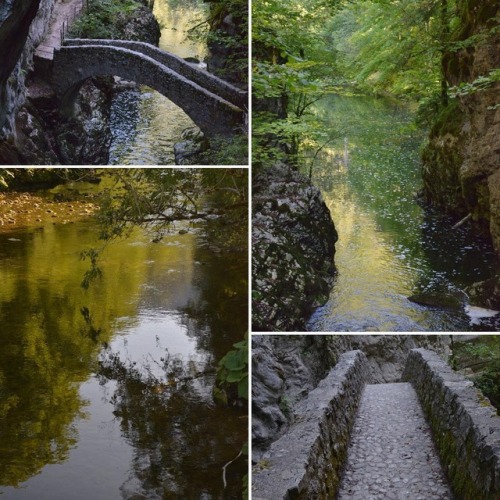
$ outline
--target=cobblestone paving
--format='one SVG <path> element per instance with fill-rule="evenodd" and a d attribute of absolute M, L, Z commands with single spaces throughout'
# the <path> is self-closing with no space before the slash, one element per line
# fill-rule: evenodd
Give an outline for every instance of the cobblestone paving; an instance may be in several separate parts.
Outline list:
<path fill-rule="evenodd" d="M 410 383 L 394 383 L 390 384 L 366 385 L 353 429 L 352 441 L 348 453 L 348 459 L 338 499 L 343 500 L 440 500 L 453 498 L 444 475 L 431 438 L 430 429 L 425 419 L 415 392 Z"/>

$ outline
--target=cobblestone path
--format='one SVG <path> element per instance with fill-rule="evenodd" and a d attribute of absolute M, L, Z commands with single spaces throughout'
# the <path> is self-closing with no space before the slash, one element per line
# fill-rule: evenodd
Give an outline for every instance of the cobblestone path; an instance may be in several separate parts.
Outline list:
<path fill-rule="evenodd" d="M 448 500 L 453 498 L 449 489 L 432 441 L 429 427 L 425 419 L 415 392 L 410 383 L 392 383 L 388 384 L 367 385 L 364 390 L 353 430 L 346 468 L 338 498 L 342 500 Z"/>

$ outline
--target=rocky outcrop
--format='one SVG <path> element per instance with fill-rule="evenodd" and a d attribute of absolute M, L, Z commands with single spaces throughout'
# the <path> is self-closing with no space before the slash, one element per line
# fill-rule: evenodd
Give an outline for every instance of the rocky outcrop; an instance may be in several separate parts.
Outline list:
<path fill-rule="evenodd" d="M 364 335 L 362 336 L 353 336 L 350 341 L 350 347 L 353 349 L 359 349 L 363 351 L 367 357 L 373 383 L 387 383 L 400 382 L 408 355 L 412 349 L 419 347 L 434 351 L 445 359 L 451 354 L 450 347 L 451 340 L 449 336 L 443 335 L 434 336 L 430 335 L 408 336 L 410 335 Z"/>
<path fill-rule="evenodd" d="M 483 226 L 491 235 L 496 251 L 500 255 L 500 110 L 498 103 L 499 82 L 494 82 L 490 72 L 500 65 L 500 42 L 496 27 L 498 23 L 498 3 L 493 0 L 460 0 L 457 6 L 460 19 L 461 29 L 454 38 L 455 46 L 443 56 L 443 65 L 448 84 L 453 87 L 469 84 L 469 91 L 459 92 L 441 112 L 431 130 L 429 142 L 423 154 L 424 197 L 430 203 L 449 213 L 454 214 L 458 220 L 467 214 L 472 214 L 472 220 Z M 456 50 L 457 44 L 462 42 L 463 48 Z M 481 82 L 480 77 L 492 80 Z"/>
<path fill-rule="evenodd" d="M 262 170 L 253 177 L 253 227 L 252 232 L 253 292 L 253 331 L 299 331 L 305 329 L 305 322 L 315 308 L 324 303 L 328 295 L 334 270 L 333 256 L 337 234 L 328 209 L 321 196 L 320 191 L 292 166 L 277 164 L 271 168 Z"/>
<path fill-rule="evenodd" d="M 310 392 L 335 364 L 342 353 L 350 349 L 350 343 L 347 336 L 318 336 L 258 335 L 252 337 L 252 413 L 253 457 L 257 459 L 288 427 L 291 420 L 294 406 Z"/>
<path fill-rule="evenodd" d="M 411 382 L 417 393 L 426 417 L 430 424 L 437 449 L 453 488 L 456 498 L 491 500 L 500 498 L 500 420 L 495 410 L 478 390 L 473 387 L 473 383 L 455 372 L 435 354 L 423 349 L 415 349 L 410 352 L 404 374 L 404 380 Z"/>
<path fill-rule="evenodd" d="M 217 0 L 210 0 L 210 13 L 209 17 L 210 29 L 208 40 L 208 45 L 210 53 L 207 59 L 208 71 L 242 88 L 248 88 L 248 4 L 247 0 L 228 2 Z"/>
<path fill-rule="evenodd" d="M 15 116 L 25 101 L 26 83 L 26 77 L 33 66 L 34 47 L 41 41 L 50 17 L 55 0 L 19 0 L 14 2 L 3 2 L 0 6 L 0 158 L 10 154 L 15 155 L 12 138 L 15 127 Z M 7 143 L 1 140 L 10 136 L 11 140 Z"/>

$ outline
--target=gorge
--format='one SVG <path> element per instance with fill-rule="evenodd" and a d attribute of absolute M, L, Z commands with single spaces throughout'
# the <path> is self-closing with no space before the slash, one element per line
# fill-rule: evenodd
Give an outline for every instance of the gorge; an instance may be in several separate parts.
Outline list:
<path fill-rule="evenodd" d="M 1 152 L 0 161 L 5 164 L 95 164 L 120 163 L 173 164 L 177 162 L 211 163 L 210 142 L 217 143 L 218 150 L 235 142 L 243 144 L 246 140 L 244 121 L 246 109 L 245 84 L 241 79 L 242 71 L 232 76 L 239 89 L 204 70 L 198 58 L 206 57 L 211 72 L 224 65 L 221 61 L 211 64 L 206 40 L 193 43 L 186 40 L 190 26 L 196 22 L 207 27 L 209 8 L 198 2 L 182 8 L 173 1 L 159 1 L 152 12 L 153 3 L 119 0 L 109 0 L 102 5 L 76 0 L 68 3 L 44 2 L 32 20 L 25 46 L 19 43 L 17 64 L 2 84 L 3 110 Z M 224 111 L 217 120 L 228 125 L 216 131 L 202 125 L 203 130 L 212 132 L 211 137 L 205 137 L 199 132 L 191 131 L 174 157 L 174 146 L 181 141 L 183 131 L 196 126 L 183 111 L 149 89 L 145 91 L 134 82 L 138 78 L 127 71 L 124 75 L 129 80 L 116 78 L 125 72 L 101 66 L 97 72 L 82 76 L 82 85 L 71 114 L 61 107 L 56 87 L 61 74 L 53 74 L 52 51 L 58 51 L 62 37 L 108 38 L 140 41 L 157 45 L 161 35 L 163 41 L 159 45 L 180 56 L 176 69 L 183 63 L 187 71 L 201 73 L 203 82 L 194 80 L 203 87 L 210 78 L 241 94 L 239 109 L 224 101 L 226 94 L 219 98 Z M 175 96 L 175 92 L 168 95 L 198 121 L 200 104 L 196 104 L 196 88 L 192 87 L 182 104 Z M 139 69 L 143 56 L 127 63 L 157 88 L 159 76 L 150 66 Z M 9 22 L 16 26 L 20 16 L 8 6 L 4 7 L 6 22 L 0 29 L 8 33 Z M 205 104 L 217 101 L 217 89 L 209 85 L 207 99 L 197 100 Z M 219 7 L 224 19 L 230 15 L 227 5 Z M 245 149 L 241 148 L 239 163 L 244 164 Z M 176 36 L 168 36 L 176 26 L 181 27 Z M 169 23 L 160 28 L 156 17 Z M 245 12 L 241 12 L 240 25 L 244 25 Z M 76 54 L 72 61 L 77 64 L 81 55 Z M 173 15 L 178 9 L 181 23 Z M 159 122 L 163 121 L 163 130 L 158 130 Z M 96 58 L 94 68 L 100 67 Z M 181 61 L 185 56 L 190 62 Z M 171 116 L 166 122 L 163 116 Z M 14 43 L 8 38 L 6 44 Z"/>

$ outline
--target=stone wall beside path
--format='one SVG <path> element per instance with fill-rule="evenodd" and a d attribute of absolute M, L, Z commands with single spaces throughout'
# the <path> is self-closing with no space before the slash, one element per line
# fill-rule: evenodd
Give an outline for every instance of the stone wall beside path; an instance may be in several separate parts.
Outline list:
<path fill-rule="evenodd" d="M 287 433 L 281 438 L 274 442 L 254 469 L 252 495 L 253 500 L 276 500 L 284 498 L 317 499 L 334 498 L 340 483 L 342 468 L 345 462 L 352 428 L 361 396 L 365 383 L 369 381 L 369 370 L 366 356 L 360 351 L 350 351 L 341 355 L 337 364 L 309 395 L 294 407 L 294 421 Z"/>
<path fill-rule="evenodd" d="M 456 373 L 434 353 L 423 349 L 415 349 L 410 351 L 403 376 L 403 380 L 411 382 L 417 393 L 425 415 L 431 427 L 434 441 L 442 464 L 449 479 L 457 499 L 496 500 L 500 498 L 500 418 L 489 402 L 473 384 L 462 376 Z"/>

